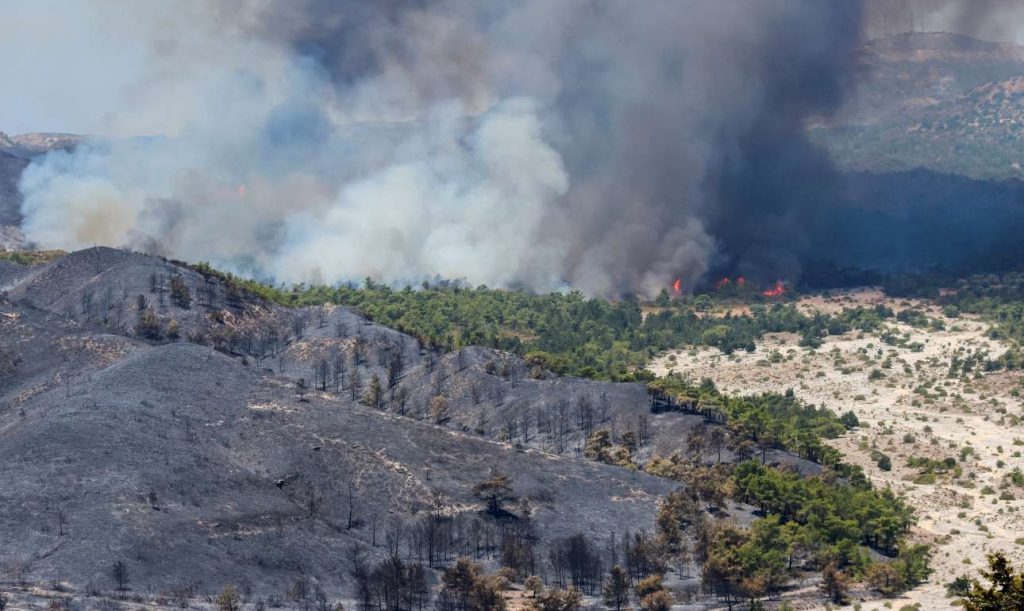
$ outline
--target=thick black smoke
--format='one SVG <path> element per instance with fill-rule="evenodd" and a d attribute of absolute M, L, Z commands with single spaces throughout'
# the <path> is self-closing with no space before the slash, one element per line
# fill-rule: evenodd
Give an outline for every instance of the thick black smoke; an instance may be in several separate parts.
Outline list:
<path fill-rule="evenodd" d="M 832 112 L 840 105 L 862 34 L 862 5 L 853 0 L 492 0 L 264 0 L 257 2 L 186 3 L 186 13 L 213 25 L 195 34 L 195 21 L 166 25 L 162 15 L 151 14 L 154 55 L 150 89 L 184 81 L 198 111 L 176 123 L 174 137 L 82 147 L 73 156 L 53 156 L 32 168 L 23 183 L 27 234 L 44 245 L 70 247 L 100 242 L 148 247 L 286 280 L 339 281 L 373 275 L 394 283 L 441 275 L 483 283 L 547 290 L 570 284 L 595 294 L 653 293 L 681 276 L 690 287 L 712 267 L 735 268 L 764 281 L 797 276 L 808 224 L 838 197 L 837 177 L 825 154 L 804 139 L 806 121 Z"/>

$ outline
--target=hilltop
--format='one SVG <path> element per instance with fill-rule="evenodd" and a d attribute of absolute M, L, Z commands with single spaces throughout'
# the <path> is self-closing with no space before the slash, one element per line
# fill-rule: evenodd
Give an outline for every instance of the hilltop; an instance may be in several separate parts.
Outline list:
<path fill-rule="evenodd" d="M 0 131 L 0 152 L 24 158 L 28 158 L 56 150 L 69 150 L 81 143 L 85 136 L 75 134 L 59 133 L 29 133 L 10 136 Z"/>

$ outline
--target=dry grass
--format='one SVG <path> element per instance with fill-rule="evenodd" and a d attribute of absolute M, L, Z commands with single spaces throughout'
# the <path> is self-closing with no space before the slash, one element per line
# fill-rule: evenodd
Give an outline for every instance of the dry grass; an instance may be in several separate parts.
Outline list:
<path fill-rule="evenodd" d="M 888 486 L 908 496 L 921 517 L 914 536 L 936 544 L 932 581 L 904 598 L 932 609 L 951 608 L 943 587 L 956 576 L 982 567 L 987 553 L 1002 549 L 1019 561 L 1024 560 L 1024 547 L 1015 542 L 1024 534 L 1024 488 L 1011 486 L 1001 489 L 1009 472 L 1024 465 L 1024 429 L 1019 420 L 1024 414 L 1024 405 L 1016 392 L 1024 393 L 1024 376 L 1014 372 L 948 377 L 950 360 L 969 351 L 986 350 L 995 358 L 1007 348 L 986 337 L 987 325 L 979 320 L 945 319 L 945 331 L 922 330 L 901 324 L 888 325 L 901 334 L 910 334 L 906 347 L 888 346 L 877 335 L 854 332 L 826 339 L 824 345 L 813 351 L 798 346 L 795 334 L 776 334 L 765 338 L 754 353 L 727 356 L 710 349 L 683 349 L 658 357 L 651 367 L 658 375 L 674 371 L 696 378 L 711 377 L 725 392 L 746 393 L 792 389 L 807 402 L 827 406 L 839 413 L 852 410 L 862 422 L 862 428 L 833 443 L 851 462 L 862 466 L 876 485 Z M 888 299 L 875 289 L 804 298 L 798 306 L 807 311 L 839 312 L 843 308 L 884 303 L 896 311 L 910 307 L 923 307 L 931 317 L 941 317 L 939 310 L 927 304 Z M 934 482 L 906 464 L 910 457 L 957 458 L 962 475 L 936 475 Z M 877 450 L 891 457 L 893 468 L 888 472 L 880 469 L 872 456 Z M 967 446 L 973 451 L 961 461 L 960 452 Z M 863 608 L 883 608 L 872 603 Z M 919 342 L 918 350 L 908 345 Z"/>

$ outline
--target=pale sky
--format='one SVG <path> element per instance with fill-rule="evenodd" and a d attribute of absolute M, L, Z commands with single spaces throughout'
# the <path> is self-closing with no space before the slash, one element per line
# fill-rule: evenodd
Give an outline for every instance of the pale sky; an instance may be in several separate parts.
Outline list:
<path fill-rule="evenodd" d="M 0 0 L 0 126 L 0 130 L 11 135 L 35 131 L 86 133 L 104 133 L 107 115 L 122 104 L 125 87 L 140 75 L 143 52 L 142 37 L 131 37 L 129 23 L 115 23 L 116 11 L 95 11 L 96 2 L 73 0 Z"/>
<path fill-rule="evenodd" d="M 154 35 L 173 33 L 187 37 L 195 24 L 179 0 L 0 0 L 0 130 L 10 135 L 38 131 L 128 136 L 153 133 L 166 125 L 175 125 L 180 104 L 187 104 L 191 97 L 187 80 L 182 74 L 181 83 L 163 74 L 164 91 L 151 92 L 150 98 L 131 96 L 131 88 L 151 76 L 154 48 L 150 48 Z M 867 0 L 872 10 L 888 3 L 919 6 L 915 13 L 929 12 L 928 19 L 914 19 L 918 29 L 945 29 L 951 26 L 949 6 L 973 0 Z M 978 34 L 994 40 L 1024 40 L 1024 0 L 1020 7 L 983 26 Z M 130 109 L 133 116 L 148 113 L 144 121 L 124 122 L 118 110 Z M 161 22 L 170 15 L 185 20 L 184 30 Z"/>

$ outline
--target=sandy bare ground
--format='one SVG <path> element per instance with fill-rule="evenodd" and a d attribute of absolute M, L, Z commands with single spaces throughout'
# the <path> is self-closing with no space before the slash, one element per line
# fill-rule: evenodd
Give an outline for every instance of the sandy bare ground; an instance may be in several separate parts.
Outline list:
<path fill-rule="evenodd" d="M 793 389 L 803 400 L 841 412 L 855 411 L 863 427 L 832 443 L 853 463 L 861 465 L 877 486 L 888 486 L 905 495 L 917 509 L 920 520 L 913 537 L 935 545 L 934 572 L 930 582 L 898 600 L 862 603 L 862 609 L 896 608 L 919 601 L 925 609 L 955 609 L 945 594 L 945 585 L 960 574 L 974 573 L 985 564 L 985 554 L 1002 549 L 1018 562 L 1024 560 L 1024 489 L 1007 483 L 1007 475 L 1015 468 L 1024 469 L 1024 426 L 1016 419 L 1024 415 L 1024 375 L 1017 371 L 949 376 L 950 361 L 982 349 L 995 358 L 1007 347 L 986 337 L 987 323 L 962 317 L 949 320 L 936 308 L 917 302 L 886 299 L 879 291 L 862 290 L 802 299 L 801 309 L 836 312 L 845 307 L 883 303 L 897 311 L 917 306 L 945 323 L 945 330 L 918 329 L 893 321 L 887 326 L 907 338 L 903 347 L 885 344 L 876 333 L 853 332 L 826 340 L 816 351 L 799 347 L 797 335 L 781 334 L 767 336 L 754 353 L 726 356 L 716 350 L 685 348 L 659 357 L 650 368 L 661 376 L 673 370 L 697 380 L 708 376 L 724 391 L 744 394 Z M 909 457 L 956 458 L 963 472 L 958 478 L 953 474 L 938 475 L 933 483 L 921 478 L 920 470 L 906 465 Z M 891 457 L 892 471 L 881 471 L 871 456 L 877 450 Z"/>

